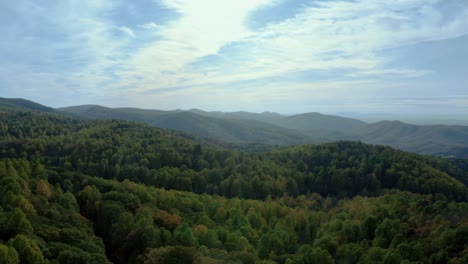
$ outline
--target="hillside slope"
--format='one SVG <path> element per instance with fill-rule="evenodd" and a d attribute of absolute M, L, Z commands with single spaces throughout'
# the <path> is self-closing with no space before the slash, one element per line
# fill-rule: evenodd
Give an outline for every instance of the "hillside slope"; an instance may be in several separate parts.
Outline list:
<path fill-rule="evenodd" d="M 190 109 L 189 111 L 194 113 L 200 115 L 219 118 L 224 119 L 232 119 L 253 120 L 260 121 L 265 123 L 269 123 L 277 125 L 279 124 L 277 122 L 285 116 L 280 114 L 271 112 L 255 113 L 247 112 L 245 111 L 231 112 L 211 111 L 209 112 L 197 109 Z"/>
<path fill-rule="evenodd" d="M 167 188 L 249 198 L 264 198 L 269 195 L 280 196 L 284 193 L 303 194 L 310 192 L 318 192 L 324 195 L 352 196 L 357 194 L 375 195 L 387 188 L 397 188 L 414 192 L 431 193 L 441 192 L 454 199 L 465 199 L 467 194 L 465 185 L 454 178 L 462 179 L 464 169 L 457 170 L 439 165 L 431 159 L 381 146 L 371 146 L 356 142 L 339 142 L 320 145 L 309 145 L 293 147 L 259 154 L 248 154 L 241 152 L 205 148 L 194 142 L 180 137 L 173 132 L 138 123 L 122 121 L 84 121 L 47 114 L 28 112 L 3 111 L 0 116 L 0 135 L 4 140 L 0 142 L 5 155 L 15 158 L 23 157 L 22 152 L 41 156 L 45 164 L 79 170 L 86 174 L 99 176 L 105 178 L 125 179 L 128 175 L 132 175 L 132 180 Z M 453 163 L 452 167 L 465 168 L 467 161 L 459 163 Z M 442 165 L 447 160 L 437 159 Z M 180 167 L 194 171 L 189 173 Z M 283 179 L 288 180 L 284 183 L 280 183 Z M 218 174 L 215 178 L 211 173 Z"/>
<path fill-rule="evenodd" d="M 277 124 L 286 127 L 302 131 L 307 131 L 312 133 L 317 132 L 324 131 L 325 133 L 334 131 L 343 132 L 353 129 L 365 126 L 366 124 L 365 122 L 355 119 L 336 116 L 330 115 L 326 115 L 318 113 L 305 113 L 291 116 L 287 116 L 280 119 Z"/>
<path fill-rule="evenodd" d="M 425 157 L 381 146 L 372 146 L 357 142 L 345 142 L 299 146 L 257 154 L 206 148 L 173 132 L 139 123 L 123 121 L 80 120 L 57 115 L 9 108 L 0 111 L 0 263 L 146 263 L 412 263 L 465 263 L 468 259 L 466 247 L 468 242 L 467 187 L 457 179 L 466 180 L 468 161 Z"/>
<path fill-rule="evenodd" d="M 171 111 L 149 110 L 133 108 L 110 108 L 91 105 L 93 106 L 81 106 L 62 108 L 58 109 L 61 111 L 74 114 L 87 119 L 109 120 L 114 119 L 143 122 L 151 125 L 157 127 L 180 130 L 216 140 L 216 141 L 243 144 L 253 143 L 271 145 L 294 145 L 299 144 L 324 142 L 324 139 L 319 139 L 308 134 L 267 123 L 248 119 L 220 118 L 218 114 L 208 114 L 208 112 L 196 111 Z"/>
<path fill-rule="evenodd" d="M 225 119 L 214 118 L 202 116 L 189 112 L 178 112 L 164 115 L 149 124 L 162 128 L 175 129 L 197 134 L 206 137 L 228 142 L 241 143 L 256 143 L 270 145 L 290 145 L 310 143 L 317 143 L 325 140 L 319 140 L 307 134 L 262 122 L 251 120 Z"/>
<path fill-rule="evenodd" d="M 357 140 L 371 144 L 387 145 L 396 148 L 417 153 L 451 157 L 468 158 L 468 126 L 440 125 L 415 125 L 407 124 L 397 121 L 385 121 L 369 124 L 355 119 L 314 113 L 310 113 L 288 116 L 267 112 L 263 113 L 235 112 L 230 113 L 220 112 L 207 112 L 196 109 L 185 111 L 180 110 L 170 111 L 152 110 L 133 108 L 109 108 L 96 105 L 89 105 L 77 106 L 54 109 L 23 99 L 16 99 L 0 98 L 0 107 L 26 109 L 48 113 L 55 112 L 88 119 L 110 120 L 115 119 L 142 122 L 156 126 L 178 130 L 197 134 L 193 136 L 181 133 L 186 138 L 196 138 L 205 145 L 242 149 L 248 149 L 265 150 L 277 145 L 282 146 L 343 140 Z"/>
<path fill-rule="evenodd" d="M 429 154 L 447 156 L 454 155 L 460 157 L 468 158 L 468 127 L 464 126 L 432 125 L 414 125 L 408 124 L 398 121 L 383 121 L 354 129 L 341 136 L 335 137 L 335 139 L 358 140 L 372 144 L 378 144 L 387 145 L 404 150 L 424 154 Z"/>
<path fill-rule="evenodd" d="M 50 107 L 45 106 L 29 100 L 18 98 L 4 98 L 0 97 L 0 107 L 17 108 L 30 110 L 51 113 L 56 112 L 56 110 Z"/>
<path fill-rule="evenodd" d="M 119 119 L 129 121 L 134 121 L 148 123 L 152 122 L 156 118 L 163 115 L 167 114 L 169 112 L 157 110 L 152 110 L 133 108 L 110 108 L 97 105 L 82 105 L 80 106 L 73 106 L 69 107 L 59 108 L 57 110 L 68 113 L 74 114 L 83 118 L 89 119 L 108 120 L 115 119 Z"/>

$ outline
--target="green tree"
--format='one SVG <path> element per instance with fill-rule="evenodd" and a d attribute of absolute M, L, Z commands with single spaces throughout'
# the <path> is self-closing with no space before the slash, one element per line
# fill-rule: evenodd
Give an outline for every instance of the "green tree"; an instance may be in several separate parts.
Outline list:
<path fill-rule="evenodd" d="M 375 237 L 374 241 L 376 244 L 376 246 L 381 246 L 379 247 L 387 248 L 390 244 L 396 234 L 397 235 L 399 232 L 400 224 L 398 220 L 393 220 L 386 218 L 380 224 L 375 231 L 376 239 Z"/>
<path fill-rule="evenodd" d="M 313 248 L 309 245 L 305 245 L 300 248 L 299 249 L 296 255 L 293 259 L 292 263 L 297 264 L 319 263 L 330 264 L 334 264 L 335 262 L 333 258 L 329 253 L 328 251 L 320 248 Z"/>
<path fill-rule="evenodd" d="M 7 245 L 0 244 L 0 263 L 11 264 L 19 264 L 20 262 L 18 254 L 14 248 L 6 246 Z"/>
<path fill-rule="evenodd" d="M 328 235 L 324 235 L 318 239 L 314 242 L 314 247 L 319 247 L 329 252 L 331 256 L 334 256 L 335 255 L 338 248 L 338 244 L 337 243 L 331 236 L 327 234 Z"/>
<path fill-rule="evenodd" d="M 33 233 L 33 228 L 31 224 L 22 210 L 18 209 L 14 209 L 8 221 L 7 228 L 9 235 L 12 237 L 19 234 L 30 235 Z"/>
<path fill-rule="evenodd" d="M 143 264 L 158 264 L 162 263 L 169 264 L 192 264 L 196 258 L 196 254 L 195 250 L 186 247 L 176 246 L 177 247 L 167 246 L 169 247 L 164 247 L 152 249 L 146 254 L 146 259 Z"/>
<path fill-rule="evenodd" d="M 80 206 L 84 212 L 84 214 L 92 219 L 95 219 L 96 217 L 97 212 L 99 208 L 99 204 L 101 200 L 101 195 L 100 191 L 95 187 L 97 186 L 91 186 L 87 185 L 80 193 L 79 196 L 79 200 Z"/>
<path fill-rule="evenodd" d="M 186 246 L 199 246 L 199 242 L 198 241 L 194 235 L 192 230 L 187 223 L 182 223 L 174 230 L 173 235 L 174 237 L 181 245 Z"/>
<path fill-rule="evenodd" d="M 30 264 L 41 264 L 45 262 L 42 252 L 36 243 L 32 240 L 23 235 L 18 235 L 8 242 L 9 246 L 14 248 L 18 253 L 21 263 Z"/>
<path fill-rule="evenodd" d="M 389 251 L 385 256 L 383 260 L 383 263 L 386 264 L 400 264 L 402 260 L 402 259 L 398 251 Z M 446 263 L 445 261 L 444 263 Z"/>

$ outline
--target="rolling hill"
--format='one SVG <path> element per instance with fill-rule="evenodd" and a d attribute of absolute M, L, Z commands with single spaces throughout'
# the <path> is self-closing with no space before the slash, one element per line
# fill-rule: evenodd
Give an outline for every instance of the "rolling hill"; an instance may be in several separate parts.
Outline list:
<path fill-rule="evenodd" d="M 97 119 L 101 120 L 118 119 L 129 121 L 132 121 L 148 123 L 152 122 L 156 118 L 171 112 L 169 112 L 158 110 L 152 110 L 133 108 L 110 108 L 97 105 L 82 105 L 80 106 L 75 106 L 60 108 L 56 109 L 62 112 L 73 114 L 83 118 L 90 119 Z"/>
<path fill-rule="evenodd" d="M 4 98 L 0 97 L 0 107 L 17 108 L 31 110 L 50 113 L 57 112 L 54 108 L 48 107 L 29 100 L 18 98 Z"/>
<path fill-rule="evenodd" d="M 262 113 L 234 112 L 229 113 L 216 111 L 210 112 L 194 109 L 187 111 L 171 111 L 149 110 L 130 108 L 107 108 L 99 106 L 79 106 L 57 109 L 86 118 L 95 119 L 119 119 L 143 122 L 159 127 L 179 130 L 195 134 L 221 142 L 228 142 L 240 144 L 251 143 L 273 145 L 290 145 L 341 140 L 356 140 L 371 144 L 387 145 L 407 151 L 423 154 L 468 158 L 468 127 L 451 125 L 414 125 L 396 121 L 383 121 L 369 124 L 356 119 L 316 113 L 309 113 L 287 116 L 269 112 Z"/>
<path fill-rule="evenodd" d="M 211 112 L 207 112 L 196 109 L 192 109 L 191 112 L 201 115 L 224 119 L 228 118 L 229 119 L 254 120 L 272 124 L 290 129 L 292 129 L 309 133 L 320 133 L 321 131 L 330 132 L 343 132 L 355 128 L 365 126 L 367 123 L 356 119 L 317 113 L 306 113 L 294 115 L 283 115 L 271 112 L 255 113 L 246 112 L 242 111 L 238 112 L 221 112 L 217 111 Z"/>
<path fill-rule="evenodd" d="M 256 143 L 270 145 L 290 145 L 310 143 L 318 143 L 320 140 L 301 132 L 270 124 L 252 120 L 226 119 L 213 118 L 199 115 L 189 112 L 180 112 L 164 115 L 150 124 L 157 127 L 180 130 L 219 140 L 236 143 Z"/>
<path fill-rule="evenodd" d="M 87 120 L 11 107 L 0 109 L 0 251 L 0 263 L 136 263 L 357 263 L 466 263 L 468 256 L 466 245 L 468 241 L 467 216 L 468 202 L 467 175 L 468 161 L 422 156 L 382 146 L 372 146 L 357 142 L 339 142 L 289 147 L 256 154 L 230 150 L 208 148 L 182 137 L 172 130 L 157 128 L 143 123 L 118 120 Z M 179 116 L 193 118 L 182 111 Z"/>
<path fill-rule="evenodd" d="M 444 125 L 416 125 L 408 124 L 398 121 L 382 121 L 353 129 L 343 135 L 335 136 L 334 139 L 347 140 L 359 140 L 366 143 L 373 144 L 378 144 L 391 146 L 403 150 L 424 154 L 447 156 L 452 155 L 460 157 L 468 158 L 468 126 Z"/>
<path fill-rule="evenodd" d="M 271 123 L 277 125 L 279 120 L 286 116 L 280 114 L 271 112 L 255 113 L 248 112 L 244 111 L 232 112 L 210 111 L 205 111 L 197 109 L 191 109 L 189 111 L 199 115 L 219 118 L 224 119 L 228 118 L 229 119 L 255 120 L 267 123 Z"/>
<path fill-rule="evenodd" d="M 356 119 L 316 113 L 307 113 L 289 116 L 268 112 L 261 113 L 235 112 L 228 113 L 216 111 L 208 112 L 197 109 L 168 111 L 132 108 L 111 108 L 95 105 L 89 105 L 75 106 L 55 109 L 22 99 L 14 99 L 0 98 L 0 107 L 27 109 L 37 111 L 51 113 L 60 113 L 70 116 L 88 119 L 109 120 L 118 119 L 130 121 L 143 122 L 156 127 L 179 130 L 182 137 L 196 139 L 203 144 L 211 146 L 219 146 L 223 148 L 249 149 L 248 145 L 255 146 L 251 149 L 272 149 L 267 146 L 285 146 L 309 143 L 327 142 L 341 140 L 361 141 L 370 144 L 385 145 L 416 153 L 449 157 L 468 158 L 468 127 L 456 125 L 418 125 L 408 124 L 398 121 L 383 121 L 369 124 Z"/>
<path fill-rule="evenodd" d="M 159 128 L 174 129 L 196 134 L 205 137 L 220 141 L 242 144 L 249 144 L 253 143 L 271 145 L 294 145 L 299 144 L 325 142 L 325 139 L 320 139 L 308 134 L 265 122 L 258 121 L 248 118 L 231 118 L 231 114 L 204 112 L 200 110 L 182 111 L 178 110 L 174 111 L 149 110 L 133 108 L 110 108 L 92 105 L 59 108 L 60 111 L 76 115 L 88 119 L 108 120 L 115 119 L 143 122 Z M 245 113 L 245 115 L 257 115 L 255 114 Z M 225 119 L 220 117 L 225 115 Z"/>
<path fill-rule="evenodd" d="M 356 128 L 365 127 L 367 123 L 356 119 L 342 117 L 330 115 L 326 115 L 318 113 L 305 113 L 303 114 L 294 115 L 290 116 L 286 116 L 278 120 L 277 124 L 284 127 L 288 127 L 296 130 L 309 132 L 310 133 L 324 133 L 325 136 L 330 132 L 345 132 Z"/>

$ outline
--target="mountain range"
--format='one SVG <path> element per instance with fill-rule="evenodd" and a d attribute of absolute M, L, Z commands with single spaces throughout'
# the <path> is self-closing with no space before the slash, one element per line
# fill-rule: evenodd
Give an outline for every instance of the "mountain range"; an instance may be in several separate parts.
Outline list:
<path fill-rule="evenodd" d="M 467 263 L 468 223 L 468 160 L 418 155 L 383 146 L 374 146 L 358 142 L 346 141 L 276 148 L 256 153 L 207 146 L 199 142 L 202 137 L 184 132 L 154 127 L 144 123 L 119 120 L 86 120 L 52 109 L 42 112 L 28 109 L 41 107 L 31 102 L 17 100 L 0 106 L 0 224 L 0 263 L 117 263 L 144 264 L 159 263 L 390 263 Z M 191 112 L 175 111 L 162 117 L 168 124 L 177 123 L 176 116 L 191 120 L 188 127 L 206 120 L 232 120 L 228 118 L 207 117 Z M 239 121 L 260 122 L 252 119 L 234 119 Z"/>
<path fill-rule="evenodd" d="M 222 145 L 231 144 L 257 144 L 269 146 L 284 146 L 347 140 L 360 141 L 366 143 L 378 145 L 386 145 L 403 150 L 422 154 L 468 158 L 468 126 L 452 125 L 419 125 L 409 124 L 398 121 L 382 121 L 374 123 L 367 123 L 357 119 L 317 113 L 306 113 L 294 115 L 285 115 L 269 112 L 260 113 L 240 112 L 223 112 L 215 111 L 209 112 L 197 109 L 168 111 L 133 108 L 110 108 L 97 105 L 89 105 L 73 106 L 55 109 L 24 99 L 16 99 L 0 98 L 0 106 L 7 107 L 16 107 L 45 112 L 50 112 L 88 119 L 105 120 L 118 119 L 146 123 L 152 126 L 188 132 L 204 138 Z"/>

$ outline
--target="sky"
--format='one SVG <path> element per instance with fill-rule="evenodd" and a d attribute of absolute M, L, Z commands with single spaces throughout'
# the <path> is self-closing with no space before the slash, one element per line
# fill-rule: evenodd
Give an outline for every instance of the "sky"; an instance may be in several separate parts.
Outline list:
<path fill-rule="evenodd" d="M 294 113 L 308 112 L 413 115 L 457 118 L 468 117 L 468 0 L 315 0 L 311 1 L 291 0 L 79 0 L 16 0 L 0 2 L 0 97 L 24 98 L 54 107 L 88 104 L 97 104 L 112 107 L 125 106 L 163 110 L 196 108 L 206 110 Z"/>

